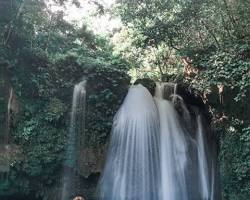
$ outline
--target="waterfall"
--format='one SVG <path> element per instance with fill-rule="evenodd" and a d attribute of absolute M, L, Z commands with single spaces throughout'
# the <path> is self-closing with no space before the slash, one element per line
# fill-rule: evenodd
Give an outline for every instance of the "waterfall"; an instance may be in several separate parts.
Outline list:
<path fill-rule="evenodd" d="M 77 173 L 77 158 L 79 154 L 78 150 L 80 145 L 82 135 L 84 138 L 85 120 L 85 114 L 86 92 L 86 80 L 83 81 L 74 86 L 71 112 L 70 119 L 70 123 L 68 135 L 68 139 L 66 151 L 66 159 L 64 165 L 63 184 L 62 189 L 61 200 L 68 200 L 72 197 L 74 193 L 76 193 L 78 188 L 77 184 L 78 180 Z"/>
<path fill-rule="evenodd" d="M 8 102 L 7 107 L 7 121 L 6 134 L 4 139 L 4 143 L 7 144 L 9 143 L 9 136 L 11 121 L 11 109 L 13 98 L 13 89 L 11 86 L 10 90 Z"/>
<path fill-rule="evenodd" d="M 210 195 L 209 175 L 208 172 L 209 172 L 208 165 L 207 157 L 205 147 L 204 135 L 203 137 L 204 132 L 200 115 L 198 115 L 197 120 L 197 131 L 196 138 L 198 150 L 198 163 L 199 175 L 201 187 L 202 199 L 204 199 L 208 200 Z M 210 168 L 213 169 L 213 168 L 214 167 Z M 213 174 L 212 175 L 213 177 Z"/>
<path fill-rule="evenodd" d="M 161 177 L 162 175 L 161 184 L 162 200 L 212 200 L 219 199 L 219 194 L 214 195 L 215 187 L 215 173 L 214 175 L 215 168 L 214 164 L 215 160 L 212 156 L 213 148 L 208 149 L 206 133 L 207 134 L 202 122 L 202 115 L 196 109 L 194 110 L 196 121 L 194 126 L 191 126 L 192 123 L 191 116 L 182 97 L 177 94 L 177 84 L 167 83 L 158 83 L 156 88 L 155 101 L 158 108 L 160 121 L 160 137 L 161 145 L 160 149 Z M 195 133 L 195 137 L 193 138 L 189 127 L 196 127 Z M 181 116 L 177 113 L 175 107 L 177 106 Z M 173 94 L 170 94 L 169 91 L 173 91 Z M 182 119 L 184 123 L 179 123 Z"/>
<path fill-rule="evenodd" d="M 188 196 L 187 193 L 185 174 L 186 167 L 188 159 L 187 143 L 184 132 L 182 130 L 178 120 L 178 116 L 175 110 L 173 103 L 167 100 L 163 99 L 165 87 L 166 85 L 157 84 L 157 90 L 161 90 L 162 92 L 156 94 L 155 101 L 159 112 L 160 124 L 160 136 L 161 146 L 160 144 L 161 172 L 162 179 L 161 183 L 162 199 L 165 200 L 186 200 Z M 176 101 L 176 94 L 173 95 L 173 101 Z M 173 90 L 176 92 L 176 89 Z"/>
<path fill-rule="evenodd" d="M 147 89 L 141 85 L 131 86 L 123 103 L 114 118 L 109 147 L 105 166 L 99 183 L 98 194 L 99 200 L 220 200 L 219 190 L 216 185 L 216 159 L 214 151 L 214 145 L 208 146 L 208 131 L 204 126 L 202 120 L 202 115 L 198 108 L 188 108 L 185 104 L 184 99 L 178 95 L 178 91 L 177 84 L 169 83 L 156 83 L 155 98 L 152 97 Z M 191 116 L 189 109 L 194 109 Z"/>
<path fill-rule="evenodd" d="M 159 129 L 159 121 L 157 108 L 151 95 L 146 88 L 139 84 L 140 85 L 131 86 L 127 95 L 120 109 L 114 118 L 110 144 L 105 168 L 100 181 L 99 190 L 99 199 L 104 200 L 158 200 L 159 198 L 160 179 L 159 162 L 159 137 L 158 133 Z"/>

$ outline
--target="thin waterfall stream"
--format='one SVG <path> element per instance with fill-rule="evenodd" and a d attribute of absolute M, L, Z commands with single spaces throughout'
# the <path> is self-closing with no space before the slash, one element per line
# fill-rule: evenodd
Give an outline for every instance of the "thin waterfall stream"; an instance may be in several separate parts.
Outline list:
<path fill-rule="evenodd" d="M 177 94 L 177 84 L 169 83 L 157 83 L 154 98 L 145 87 L 140 84 L 131 86 L 123 103 L 114 118 L 110 141 L 105 166 L 99 182 L 98 191 L 98 200 L 216 200 L 220 199 L 220 194 L 216 180 L 216 156 L 213 149 L 214 145 L 209 145 L 209 131 L 203 126 L 210 126 L 203 123 L 201 111 L 197 110 L 191 115 L 182 97 Z"/>
<path fill-rule="evenodd" d="M 86 93 L 86 80 L 84 80 L 79 83 L 75 85 L 73 93 L 72 104 L 70 119 L 70 124 L 68 133 L 68 137 L 66 149 L 66 159 L 64 163 L 64 166 L 62 182 L 62 187 L 61 200 L 67 200 L 71 199 L 78 191 L 79 177 L 77 170 L 78 170 L 77 163 L 77 159 L 80 153 L 78 152 L 80 144 L 79 143 L 81 140 L 81 135 L 84 134 L 85 126 L 85 115 Z"/>
<path fill-rule="evenodd" d="M 9 139 L 10 126 L 11 122 L 11 109 L 13 98 L 13 89 L 11 86 L 10 90 L 9 99 L 8 98 L 7 113 L 7 126 L 6 131 L 7 133 L 4 140 L 6 141 L 3 141 L 7 144 L 10 142 L 8 141 Z"/>
<path fill-rule="evenodd" d="M 199 175 L 201 186 L 202 199 L 210 199 L 210 188 L 209 181 L 207 157 L 205 149 L 205 143 L 203 133 L 204 135 L 204 133 L 201 120 L 201 116 L 199 115 L 197 118 L 197 133 L 196 137 L 198 153 L 198 163 Z"/>

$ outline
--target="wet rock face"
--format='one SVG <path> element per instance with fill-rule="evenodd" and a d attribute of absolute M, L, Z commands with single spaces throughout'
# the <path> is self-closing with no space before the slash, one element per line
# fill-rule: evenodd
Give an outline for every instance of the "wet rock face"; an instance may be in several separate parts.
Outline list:
<path fill-rule="evenodd" d="M 184 84 L 178 84 L 177 87 L 177 94 L 181 96 L 185 102 L 185 103 L 189 105 L 196 106 L 202 109 L 205 109 L 205 105 L 200 94 L 198 92 Z"/>
<path fill-rule="evenodd" d="M 210 112 L 209 111 L 208 107 L 203 100 L 202 96 L 195 90 L 184 84 L 178 84 L 177 86 L 176 93 L 183 99 L 184 107 L 186 107 L 187 111 L 183 110 L 183 108 L 182 103 L 176 104 L 175 107 L 180 116 L 181 116 L 182 120 L 181 119 L 182 126 L 186 128 L 193 138 L 194 138 L 196 134 L 195 130 L 197 129 L 197 116 L 200 115 L 202 116 L 204 127 L 209 129 L 205 132 L 209 138 L 211 135 L 210 124 L 212 117 Z M 185 112 L 188 112 L 189 118 L 185 117 Z"/>
<path fill-rule="evenodd" d="M 93 174 L 101 172 L 104 162 L 105 159 L 104 159 L 106 151 L 106 145 L 101 145 L 98 147 L 90 147 L 84 148 L 84 147 L 80 150 L 79 163 L 79 167 L 80 167 L 79 171 L 82 177 L 87 178 Z"/>

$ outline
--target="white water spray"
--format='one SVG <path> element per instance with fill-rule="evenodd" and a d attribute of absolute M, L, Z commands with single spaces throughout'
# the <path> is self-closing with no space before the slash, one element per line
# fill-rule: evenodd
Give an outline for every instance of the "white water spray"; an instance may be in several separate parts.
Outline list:
<path fill-rule="evenodd" d="M 109 150 L 105 168 L 100 181 L 99 190 L 99 199 L 104 200 L 158 200 L 159 198 L 160 179 L 159 162 L 159 137 L 158 133 L 159 129 L 159 122 L 157 108 L 151 95 L 147 89 L 141 85 L 131 86 L 131 87 L 120 109 L 114 118 L 113 127 L 111 135 L 110 149 Z"/>
<path fill-rule="evenodd" d="M 11 112 L 11 108 L 13 97 L 13 87 L 12 89 L 11 87 L 8 101 L 7 110 L 7 117 L 8 123 L 7 123 L 9 127 L 10 125 Z"/>
<path fill-rule="evenodd" d="M 121 107 L 114 119 L 109 150 L 105 167 L 100 181 L 98 198 L 101 200 L 220 200 L 219 189 L 215 188 L 215 160 L 212 156 L 213 147 L 207 147 L 206 142 L 207 132 L 203 127 L 201 118 L 199 111 L 194 113 L 192 117 L 197 120 L 195 125 L 187 128 L 189 124 L 194 123 L 182 97 L 177 94 L 177 85 L 172 83 L 157 83 L 154 100 L 146 88 L 141 85 L 131 86 L 130 90 Z M 185 123 L 181 123 L 182 119 Z"/>
<path fill-rule="evenodd" d="M 187 144 L 186 140 L 185 135 L 182 130 L 178 120 L 178 116 L 174 108 L 174 106 L 170 101 L 163 99 L 164 90 L 165 84 L 157 84 L 157 90 L 163 91 L 157 94 L 156 93 L 155 101 L 159 112 L 160 124 L 160 132 L 161 148 L 160 152 L 161 164 L 161 174 L 162 178 L 161 182 L 162 200 L 184 200 L 188 198 L 187 192 L 185 176 L 186 164 L 188 159 L 187 150 Z M 174 99 L 176 96 L 174 94 Z"/>
<path fill-rule="evenodd" d="M 198 165 L 199 173 L 198 173 L 200 181 L 201 187 L 201 189 L 202 199 L 207 200 L 211 199 L 210 196 L 210 189 L 209 178 L 208 159 L 206 154 L 204 136 L 204 132 L 200 115 L 198 115 L 197 118 L 197 129 L 196 138 L 198 149 Z"/>

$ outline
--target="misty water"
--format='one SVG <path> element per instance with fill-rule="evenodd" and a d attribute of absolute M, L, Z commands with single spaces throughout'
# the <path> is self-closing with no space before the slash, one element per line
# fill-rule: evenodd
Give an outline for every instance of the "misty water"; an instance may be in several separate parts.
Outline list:
<path fill-rule="evenodd" d="M 204 127 L 209 127 L 199 110 L 195 110 L 193 118 L 190 114 L 182 98 L 176 92 L 177 85 L 170 83 L 157 83 L 155 95 L 154 98 L 142 84 L 131 86 L 125 99 L 114 119 L 106 162 L 98 187 L 98 199 L 103 200 L 211 200 L 215 200 L 220 199 L 219 191 L 216 184 L 217 180 L 216 171 L 216 157 L 214 153 L 213 145 L 209 145 L 209 130 Z M 177 105 L 181 113 L 176 110 Z"/>
<path fill-rule="evenodd" d="M 114 118 L 113 127 L 108 155 L 105 168 L 99 186 L 99 198 L 103 200 L 135 199 L 154 200 L 159 199 L 160 183 L 160 153 L 159 155 L 160 138 L 158 132 L 160 127 L 157 107 L 151 95 L 147 89 L 141 85 L 131 86 L 122 106 Z"/>

